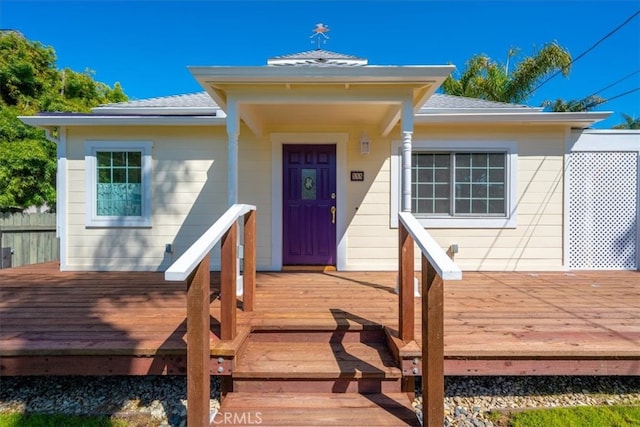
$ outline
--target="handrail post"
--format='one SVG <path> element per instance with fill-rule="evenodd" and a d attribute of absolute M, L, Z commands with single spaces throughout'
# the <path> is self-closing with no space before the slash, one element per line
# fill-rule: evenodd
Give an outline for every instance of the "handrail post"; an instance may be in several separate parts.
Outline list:
<path fill-rule="evenodd" d="M 444 335 L 443 331 L 444 293 L 444 281 L 438 274 L 426 257 L 422 255 L 422 344 L 423 378 L 422 384 L 423 390 L 423 413 L 424 425 L 429 426 L 442 425 L 444 418 Z"/>
<path fill-rule="evenodd" d="M 399 273 L 398 277 L 399 311 L 399 338 L 404 341 L 410 341 L 414 339 L 414 323 L 415 319 L 414 296 L 414 241 L 402 222 L 399 223 Z"/>
<path fill-rule="evenodd" d="M 249 312 L 254 311 L 256 278 L 256 211 L 252 210 L 245 214 L 244 223 L 244 257 L 243 292 L 243 310 Z"/>
<path fill-rule="evenodd" d="M 188 424 L 195 426 L 210 425 L 210 363 L 211 351 L 210 306 L 211 302 L 210 281 L 210 252 L 217 243 L 221 243 L 220 340 L 225 341 L 233 340 L 236 336 L 237 284 L 238 221 L 240 217 L 249 213 L 245 220 L 246 243 L 248 247 L 246 265 L 248 297 L 245 301 L 245 309 L 252 310 L 254 304 L 256 259 L 255 252 L 255 206 L 234 204 L 165 271 L 165 281 L 187 281 L 187 376 Z M 230 389 L 229 376 L 222 376 L 221 381 L 221 392 L 223 396 Z"/>
<path fill-rule="evenodd" d="M 237 231 L 238 227 L 236 221 L 225 233 L 221 241 L 221 317 L 220 321 L 221 333 L 221 340 L 233 340 L 236 334 L 236 316 L 237 300 L 236 296 L 237 282 Z"/>
<path fill-rule="evenodd" d="M 187 281 L 187 380 L 188 384 L 187 391 L 188 406 L 187 411 L 188 425 L 201 426 L 209 425 L 210 419 L 210 375 L 209 371 L 210 351 L 210 255 L 206 255 L 199 264 L 194 272 Z"/>
<path fill-rule="evenodd" d="M 408 233 L 421 251 L 422 290 L 421 321 L 422 331 L 423 413 L 424 425 L 429 426 L 442 425 L 444 418 L 444 293 L 445 280 L 461 280 L 462 272 L 440 247 L 413 215 L 407 211 L 399 214 L 400 254 L 400 275 L 402 279 L 399 287 L 402 292 L 410 292 L 413 277 L 409 278 L 406 272 L 410 267 L 413 275 L 413 255 L 411 251 L 411 263 L 405 258 L 409 252 L 402 249 L 408 240 L 404 233 Z M 404 328 L 407 328 L 407 320 L 402 320 L 404 315 L 401 306 L 399 331 L 401 335 Z M 405 295 L 401 300 L 409 297 Z"/>

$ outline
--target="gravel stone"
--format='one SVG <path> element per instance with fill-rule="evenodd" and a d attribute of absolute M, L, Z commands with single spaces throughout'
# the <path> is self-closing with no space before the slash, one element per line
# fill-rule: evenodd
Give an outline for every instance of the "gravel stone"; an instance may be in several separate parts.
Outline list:
<path fill-rule="evenodd" d="M 489 416 L 490 411 L 504 411 L 539 408 L 608 405 L 640 405 L 640 377 L 634 376 L 622 377 L 600 376 L 535 376 L 479 377 L 445 377 L 445 416 L 444 425 L 452 427 L 495 427 Z M 416 381 L 416 399 L 413 406 L 422 417 L 422 402 L 420 381 Z"/>
<path fill-rule="evenodd" d="M 22 377 L 0 377 L 0 412 L 41 413 L 62 413 L 72 415 L 102 415 L 126 417 L 143 416 L 148 421 L 136 425 L 168 427 L 186 426 L 186 376 L 146 376 L 60 377 L 26 376 Z M 640 377 L 578 377 L 566 376 L 544 377 L 445 377 L 444 427 L 495 427 L 488 416 L 490 411 L 502 411 L 535 408 L 595 405 L 640 405 Z M 220 408 L 219 398 L 220 388 L 218 377 L 212 377 L 210 406 L 212 411 Z M 420 419 L 422 415 L 422 399 L 420 395 L 420 381 L 417 381 L 416 396 L 413 405 Z"/>
<path fill-rule="evenodd" d="M 0 377 L 0 412 L 41 413 L 59 413 L 71 415 L 100 415 L 128 417 L 134 415 L 143 415 L 149 421 L 140 425 L 151 426 L 178 427 L 186 425 L 186 376 L 107 376 L 101 377 L 59 376 L 25 376 L 23 377 Z M 212 377 L 210 410 L 219 409 L 220 384 L 217 377 Z"/>

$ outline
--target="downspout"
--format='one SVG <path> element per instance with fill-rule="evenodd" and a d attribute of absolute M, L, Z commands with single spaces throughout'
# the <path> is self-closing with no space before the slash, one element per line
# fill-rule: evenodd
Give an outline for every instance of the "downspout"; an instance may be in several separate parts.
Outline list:
<path fill-rule="evenodd" d="M 565 128 L 565 135 L 564 171 L 563 178 L 563 214 L 562 237 L 562 261 L 563 269 L 567 271 L 570 270 L 571 253 L 570 214 L 571 216 L 570 208 L 571 170 L 571 160 L 572 148 L 575 142 L 572 137 L 572 133 L 570 128 Z"/>

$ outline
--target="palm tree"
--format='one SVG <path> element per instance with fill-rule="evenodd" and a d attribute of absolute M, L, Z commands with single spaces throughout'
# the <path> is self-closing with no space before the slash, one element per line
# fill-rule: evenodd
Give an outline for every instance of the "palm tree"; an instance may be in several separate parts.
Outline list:
<path fill-rule="evenodd" d="M 561 72 L 565 77 L 569 74 L 572 58 L 568 51 L 553 41 L 547 44 L 532 56 L 525 58 L 514 66 L 513 71 L 509 72 L 509 60 L 517 54 L 517 49 L 510 49 L 507 56 L 507 64 L 503 66 L 497 63 L 484 54 L 474 55 L 466 64 L 466 69 L 461 73 L 459 78 L 450 77 L 446 79 L 442 86 L 445 94 L 478 98 L 493 101 L 512 103 L 522 103 L 531 96 L 541 81 L 548 76 Z"/>
<path fill-rule="evenodd" d="M 547 100 L 542 103 L 542 106 L 549 109 L 554 112 L 580 112 L 593 110 L 593 109 L 607 100 L 597 95 L 593 95 L 579 100 L 573 100 L 565 101 L 561 99 L 557 99 L 556 101 L 551 101 Z"/>
<path fill-rule="evenodd" d="M 622 117 L 626 120 L 623 123 L 613 126 L 613 129 L 640 129 L 640 117 L 636 118 L 633 117 L 629 115 L 622 113 Z"/>

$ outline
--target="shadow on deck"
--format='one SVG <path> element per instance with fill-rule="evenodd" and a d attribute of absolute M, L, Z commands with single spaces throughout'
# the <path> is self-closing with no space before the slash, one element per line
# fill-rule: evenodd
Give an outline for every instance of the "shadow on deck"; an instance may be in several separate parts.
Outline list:
<path fill-rule="evenodd" d="M 465 272 L 463 281 L 446 283 L 444 311 L 445 375 L 640 375 L 640 273 L 629 271 L 542 273 Z M 162 273 L 59 272 L 57 264 L 49 263 L 0 271 L 0 375 L 149 375 L 186 373 L 186 300 L 184 283 L 164 282 Z M 258 272 L 254 313 L 238 312 L 238 328 L 268 330 L 351 329 L 386 327 L 393 334 L 398 328 L 398 299 L 394 291 L 396 274 L 387 272 Z M 217 296 L 218 274 L 212 275 L 211 334 L 212 346 L 218 341 L 219 300 Z M 416 313 L 420 313 L 420 301 L 416 298 Z M 415 337 L 421 337 L 417 319 Z M 211 369 L 215 374 L 216 364 L 212 359 Z"/>

